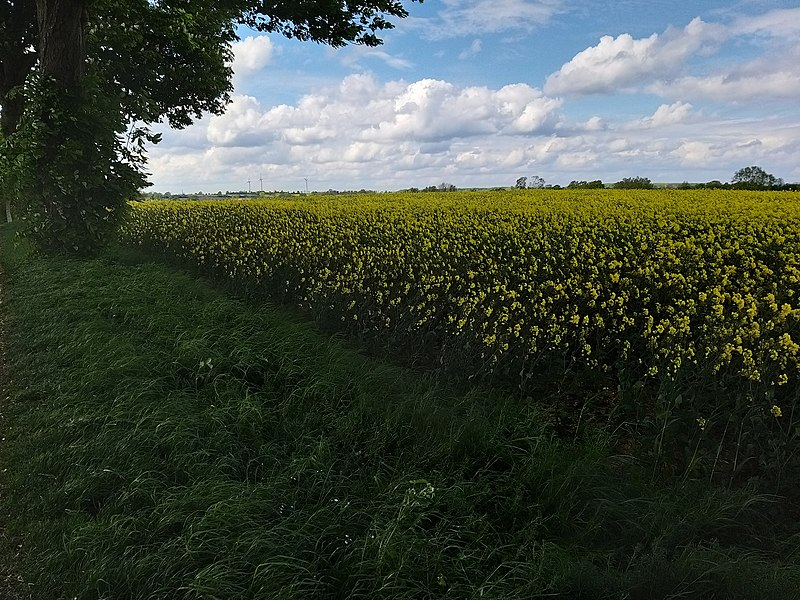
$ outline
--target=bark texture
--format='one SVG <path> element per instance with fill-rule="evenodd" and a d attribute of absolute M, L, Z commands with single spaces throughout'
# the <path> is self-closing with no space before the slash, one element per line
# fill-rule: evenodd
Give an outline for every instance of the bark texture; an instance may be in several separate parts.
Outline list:
<path fill-rule="evenodd" d="M 65 88 L 72 88 L 80 85 L 86 75 L 86 44 L 85 35 L 87 19 L 86 0 L 36 0 L 38 26 L 39 30 L 39 49 L 42 72 L 52 77 Z"/>

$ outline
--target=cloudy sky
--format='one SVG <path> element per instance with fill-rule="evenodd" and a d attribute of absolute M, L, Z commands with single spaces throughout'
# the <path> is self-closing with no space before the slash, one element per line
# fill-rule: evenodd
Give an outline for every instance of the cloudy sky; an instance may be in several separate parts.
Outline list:
<path fill-rule="evenodd" d="M 553 185 L 598 178 L 609 183 L 630 176 L 645 176 L 656 182 L 730 180 L 736 169 L 754 164 L 787 181 L 800 181 L 800 11 L 795 0 L 619 0 L 605 4 L 587 0 L 426 0 L 424 4 L 408 3 L 410 16 L 384 35 L 385 44 L 377 49 L 354 46 L 338 49 L 243 30 L 234 50 L 234 97 L 225 115 L 207 117 L 181 132 L 164 130 L 164 140 L 150 151 L 151 191 L 188 192 L 249 189 L 282 190 L 310 190 L 346 189 L 392 190 L 448 183 L 461 187 L 508 186 L 521 176 L 540 176 Z"/>

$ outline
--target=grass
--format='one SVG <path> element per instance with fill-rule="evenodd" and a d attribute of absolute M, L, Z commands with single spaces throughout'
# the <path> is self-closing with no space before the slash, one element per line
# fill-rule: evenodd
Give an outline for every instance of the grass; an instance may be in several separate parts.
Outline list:
<path fill-rule="evenodd" d="M 93 260 L 39 259 L 13 244 L 12 231 L 3 227 L 0 257 L 5 268 L 6 326 L 11 398 L 0 456 L 5 495 L 0 500 L 12 536 L 24 544 L 22 571 L 38 599 L 513 598 L 559 597 L 595 599 L 800 598 L 800 528 L 787 516 L 787 501 L 751 489 L 723 489 L 683 477 L 653 478 L 647 464 L 619 452 L 614 434 L 598 429 L 569 440 L 556 435 L 535 400 L 456 385 L 361 354 L 348 342 L 320 333 L 313 325 L 275 306 L 232 296 L 186 274 L 117 251 Z"/>

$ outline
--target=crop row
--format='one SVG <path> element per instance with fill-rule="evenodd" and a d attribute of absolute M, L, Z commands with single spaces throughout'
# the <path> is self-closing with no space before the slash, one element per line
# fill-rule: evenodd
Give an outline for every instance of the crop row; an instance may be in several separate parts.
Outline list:
<path fill-rule="evenodd" d="M 414 341 L 443 361 L 457 355 L 478 370 L 502 372 L 520 386 L 553 361 L 598 371 L 626 370 L 636 376 L 726 378 L 783 389 L 797 385 L 800 350 L 800 204 L 797 194 L 720 191 L 599 191 L 583 191 L 429 194 L 389 194 L 297 200 L 134 203 L 122 233 L 130 241 L 237 281 L 266 288 L 274 295 L 362 333 Z"/>

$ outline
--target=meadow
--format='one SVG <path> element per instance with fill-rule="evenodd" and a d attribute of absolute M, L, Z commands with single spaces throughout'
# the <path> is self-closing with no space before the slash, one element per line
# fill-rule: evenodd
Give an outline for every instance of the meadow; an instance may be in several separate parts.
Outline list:
<path fill-rule="evenodd" d="M 718 191 L 609 192 L 603 190 L 364 195 L 296 200 L 133 203 L 117 246 L 90 260 L 38 257 L 6 226 L 1 230 L 8 377 L 0 463 L 9 545 L 23 544 L 20 567 L 35 599 L 68 598 L 583 598 L 587 599 L 800 598 L 800 504 L 798 496 L 798 290 L 800 203 L 795 194 Z"/>

